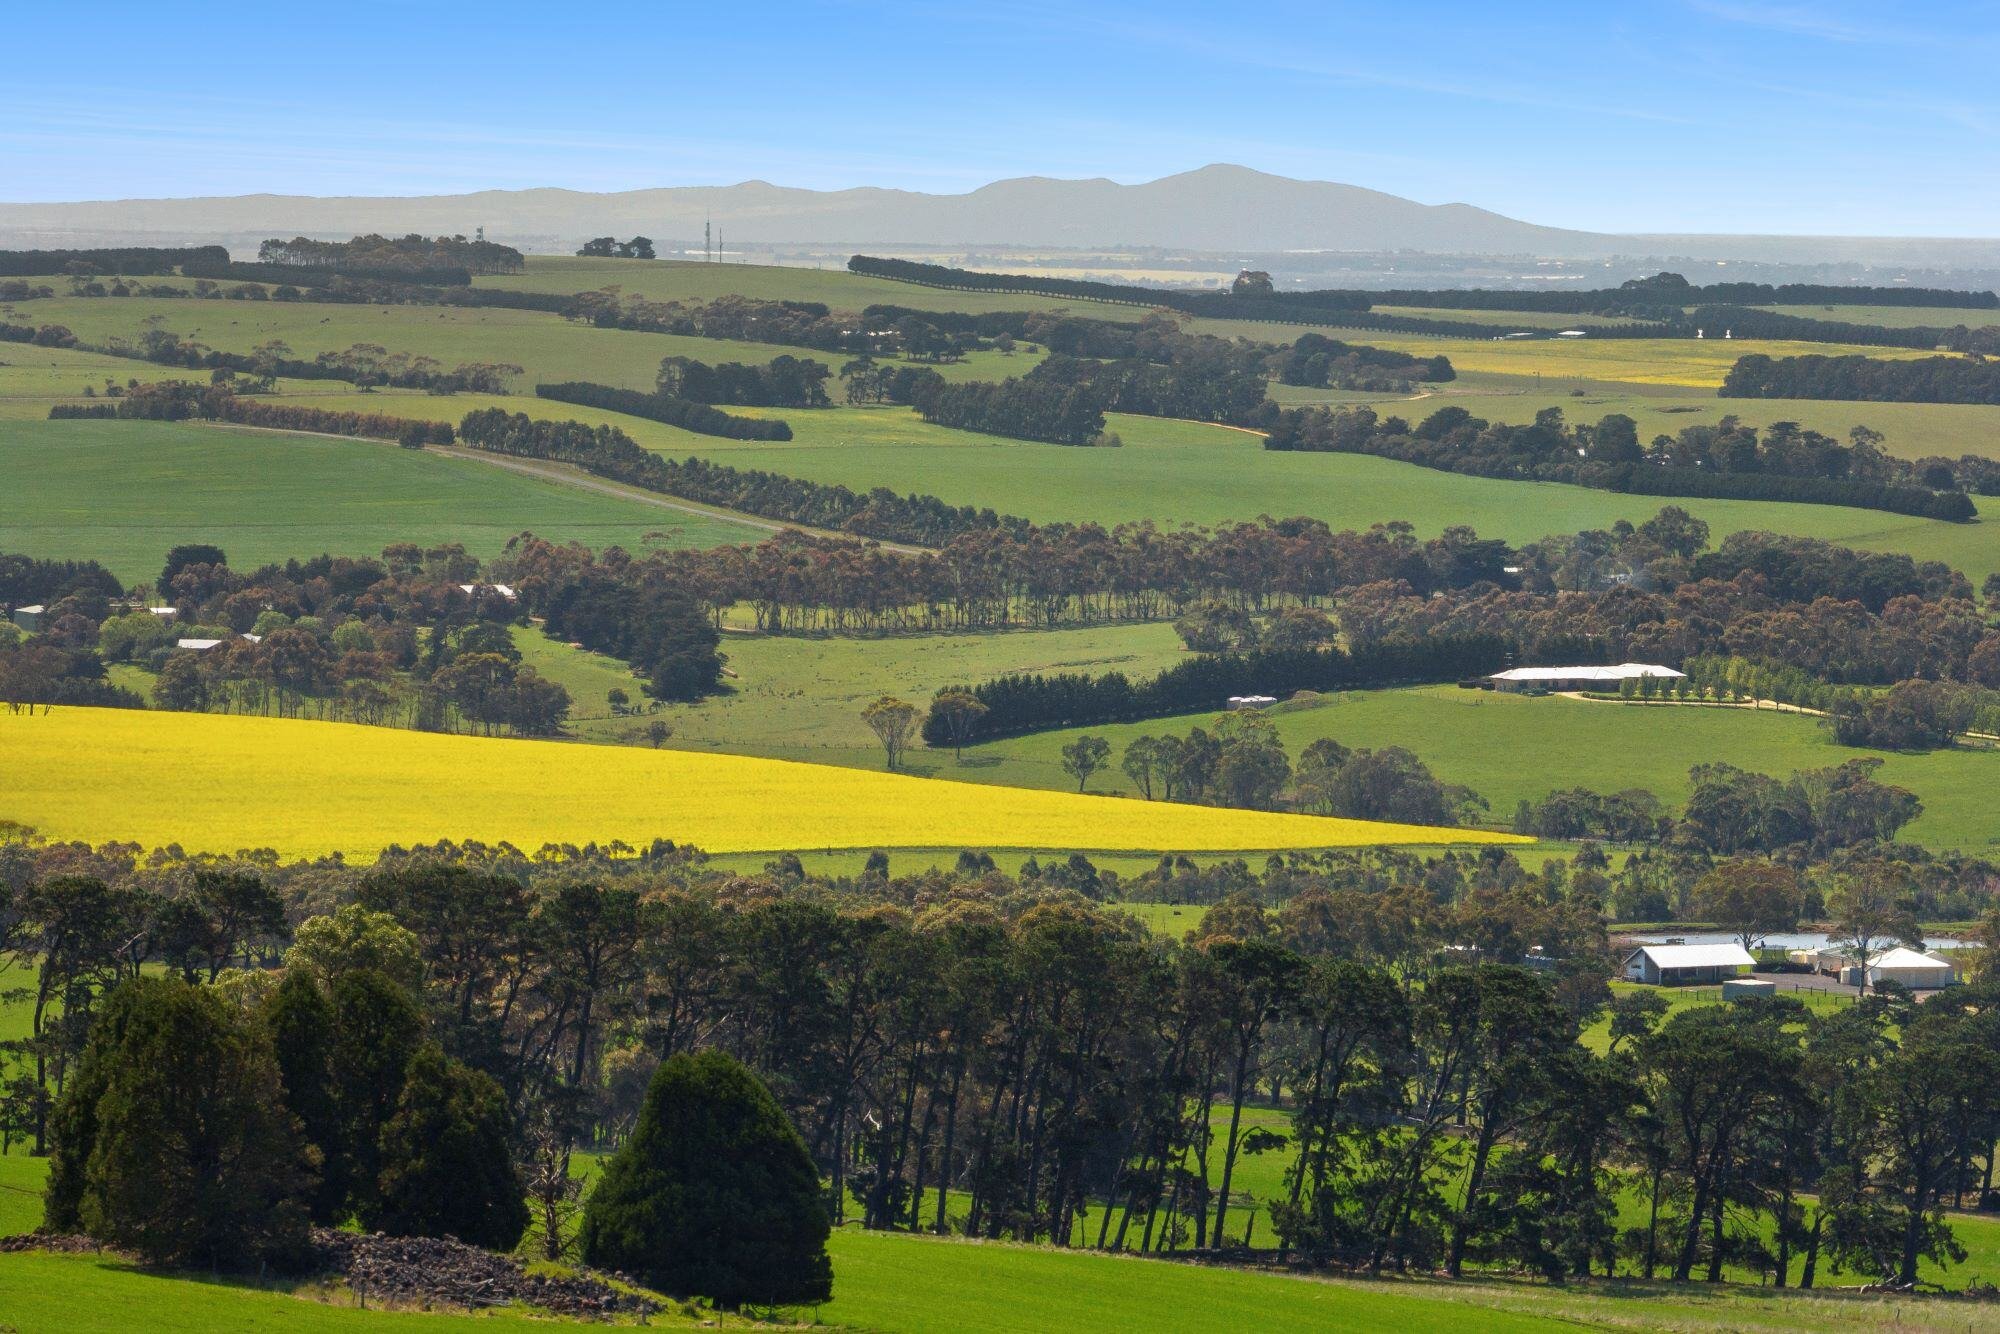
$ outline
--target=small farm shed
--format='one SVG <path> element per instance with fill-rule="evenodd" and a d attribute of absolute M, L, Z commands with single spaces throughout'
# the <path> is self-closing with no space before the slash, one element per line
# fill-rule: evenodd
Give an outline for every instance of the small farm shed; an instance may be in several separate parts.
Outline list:
<path fill-rule="evenodd" d="M 1608 666 L 1517 667 L 1486 677 L 1496 690 L 1515 692 L 1530 692 L 1617 689 L 1624 681 L 1644 679 L 1676 680 L 1684 678 L 1684 673 L 1659 665 L 1632 663 Z"/>
<path fill-rule="evenodd" d="M 1722 998 L 1730 1001 L 1775 996 L 1777 992 L 1776 983 L 1768 979 L 1745 978 L 1728 978 L 1722 982 Z"/>
<path fill-rule="evenodd" d="M 45 614 L 45 607 L 40 604 L 15 607 L 11 614 L 12 623 L 24 631 L 32 633 L 39 631 Z"/>
<path fill-rule="evenodd" d="M 1868 980 L 1871 987 L 1887 982 L 1893 982 L 1912 990 L 1929 990 L 1952 986 L 1957 980 L 1956 968 L 1950 961 L 1912 949 L 1899 947 L 1891 950 L 1871 962 L 1868 968 Z"/>
<path fill-rule="evenodd" d="M 1625 980 L 1660 986 L 1710 985 L 1744 974 L 1754 966 L 1754 959 L 1741 945 L 1733 942 L 1725 944 L 1691 945 L 1642 945 L 1631 952 L 1624 961 L 1622 972 Z"/>

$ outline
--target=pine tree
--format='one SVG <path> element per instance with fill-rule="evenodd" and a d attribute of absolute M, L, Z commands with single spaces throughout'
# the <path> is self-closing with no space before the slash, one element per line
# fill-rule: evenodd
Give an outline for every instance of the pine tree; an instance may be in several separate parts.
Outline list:
<path fill-rule="evenodd" d="M 588 1264 L 626 1272 L 667 1293 L 711 1298 L 721 1309 L 823 1302 L 831 1296 L 832 1272 L 825 1248 L 829 1227 L 819 1176 L 801 1139 L 764 1084 L 738 1061 L 718 1051 L 676 1055 L 661 1065 L 652 1082 L 632 1135 L 605 1169 L 604 1178 L 586 1206 L 580 1240 Z"/>
<path fill-rule="evenodd" d="M 135 1251 L 151 1263 L 238 1268 L 296 1260 L 304 1250 L 306 1217 L 303 1149 L 283 1105 L 280 1074 L 265 1030 L 233 1013 L 212 990 L 169 978 L 140 978 L 122 985 L 94 1029 L 76 1078 L 65 1091 L 57 1118 L 58 1166 L 49 1188 L 45 1221 L 52 1227 L 80 1227 L 92 1237 Z"/>
<path fill-rule="evenodd" d="M 411 1058 L 395 1113 L 382 1129 L 378 1204 L 362 1217 L 366 1226 L 396 1235 L 449 1236 L 494 1250 L 512 1250 L 529 1221 L 524 1187 L 510 1154 L 509 1117 L 504 1093 L 493 1079 L 449 1058 L 434 1044 L 427 1043 Z"/>

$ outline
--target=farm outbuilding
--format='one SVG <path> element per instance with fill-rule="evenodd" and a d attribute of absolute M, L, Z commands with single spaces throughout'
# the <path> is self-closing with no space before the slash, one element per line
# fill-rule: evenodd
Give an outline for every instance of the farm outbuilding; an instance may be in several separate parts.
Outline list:
<path fill-rule="evenodd" d="M 1627 955 L 1622 968 L 1624 980 L 1660 986 L 1711 985 L 1741 976 L 1754 967 L 1754 959 L 1739 943 L 1696 945 L 1642 945 Z"/>
<path fill-rule="evenodd" d="M 1722 999 L 1732 1001 L 1774 997 L 1777 992 L 1776 982 L 1767 979 L 1743 978 L 1724 979 L 1722 986 Z"/>
<path fill-rule="evenodd" d="M 1869 986 L 1874 987 L 1886 982 L 1893 982 L 1911 990 L 1932 990 L 1954 985 L 1958 979 L 1955 966 L 1948 960 L 1912 949 L 1898 947 L 1887 952 L 1871 962 L 1867 970 Z"/>
<path fill-rule="evenodd" d="M 1636 663 L 1626 663 L 1612 666 L 1517 667 L 1486 677 L 1495 690 L 1525 692 L 1617 689 L 1624 681 L 1641 679 L 1674 680 L 1684 679 L 1684 673 L 1664 666 Z"/>
<path fill-rule="evenodd" d="M 39 631 L 45 612 L 45 606 L 38 604 L 13 608 L 11 616 L 12 623 L 22 630 L 31 633 Z"/>

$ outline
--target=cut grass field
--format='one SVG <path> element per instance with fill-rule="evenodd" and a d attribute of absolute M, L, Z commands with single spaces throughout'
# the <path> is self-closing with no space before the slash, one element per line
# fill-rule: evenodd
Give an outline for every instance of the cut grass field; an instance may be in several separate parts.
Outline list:
<path fill-rule="evenodd" d="M 529 477 L 474 460 L 451 459 L 377 442 L 238 430 L 198 424 L 119 421 L 9 423 L 0 432 L 0 549 L 51 558 L 95 558 L 128 582 L 155 577 L 170 546 L 187 541 L 214 542 L 243 570 L 265 561 L 321 554 L 374 555 L 390 542 L 463 543 L 473 554 L 490 558 L 522 530 L 599 547 L 615 543 L 636 550 L 656 532 L 671 546 L 759 541 L 767 531 Z"/>
<path fill-rule="evenodd" d="M 1494 841 L 1480 833 L 1152 803 L 1025 789 L 997 789 L 899 775 L 744 757 L 432 734 L 337 723 L 129 710 L 58 708 L 53 713 L 0 715 L 0 748 L 9 762 L 0 783 L 0 814 L 57 839 L 118 840 L 215 852 L 268 847 L 290 856 L 369 855 L 383 848 L 448 838 L 510 843 L 531 850 L 545 843 L 672 840 L 717 851 L 958 846 L 1034 850 L 1205 851 Z"/>
<path fill-rule="evenodd" d="M 1579 786 L 1606 792 L 1635 787 L 1651 790 L 1672 808 L 1685 800 L 1692 765 L 1717 761 L 1784 777 L 1794 771 L 1830 767 L 1858 757 L 1882 760 L 1878 779 L 1916 791 L 1926 809 L 1902 836 L 1930 847 L 1986 850 L 2000 843 L 2000 811 L 1990 797 L 2000 780 L 2000 752 L 1959 749 L 1914 754 L 1871 751 L 1835 745 L 1815 719 L 1778 712 L 1683 706 L 1643 706 L 1459 690 L 1446 686 L 1329 695 L 1317 708 L 1275 711 L 1274 724 L 1293 756 L 1313 740 L 1329 736 L 1351 747 L 1406 746 L 1432 767 L 1443 781 L 1468 785 L 1490 801 L 1492 819 L 1505 823 L 1521 800 L 1540 801 L 1553 789 Z M 1059 748 L 1084 731 L 1111 742 L 1115 759 L 1134 735 L 1180 732 L 1209 721 L 1208 714 L 1177 719 L 1059 731 L 982 744 L 967 751 L 962 771 L 945 755 L 936 772 L 983 782 L 1058 787 L 1069 782 L 1060 769 Z M 1129 792 L 1131 782 L 1113 767 L 1092 779 L 1094 789 Z"/>

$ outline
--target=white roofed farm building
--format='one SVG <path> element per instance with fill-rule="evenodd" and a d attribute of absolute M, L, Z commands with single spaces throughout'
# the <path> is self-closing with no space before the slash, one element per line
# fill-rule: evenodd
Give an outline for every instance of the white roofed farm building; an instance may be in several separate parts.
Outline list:
<path fill-rule="evenodd" d="M 1620 972 L 1624 980 L 1658 986 L 1712 985 L 1743 975 L 1754 967 L 1754 959 L 1741 945 L 1733 942 L 1722 944 L 1685 945 L 1641 945 L 1626 956 Z"/>
<path fill-rule="evenodd" d="M 1636 663 L 1608 666 L 1516 667 L 1485 678 L 1495 689 L 1512 692 L 1546 692 L 1615 689 L 1625 681 L 1646 679 L 1667 680 L 1684 679 L 1684 673 L 1664 666 Z"/>
<path fill-rule="evenodd" d="M 1905 947 L 1897 947 L 1871 960 L 1867 970 L 1869 988 L 1873 989 L 1885 983 L 1894 983 L 1911 990 L 1934 990 L 1954 985 L 1958 979 L 1956 968 L 1949 960 Z"/>

